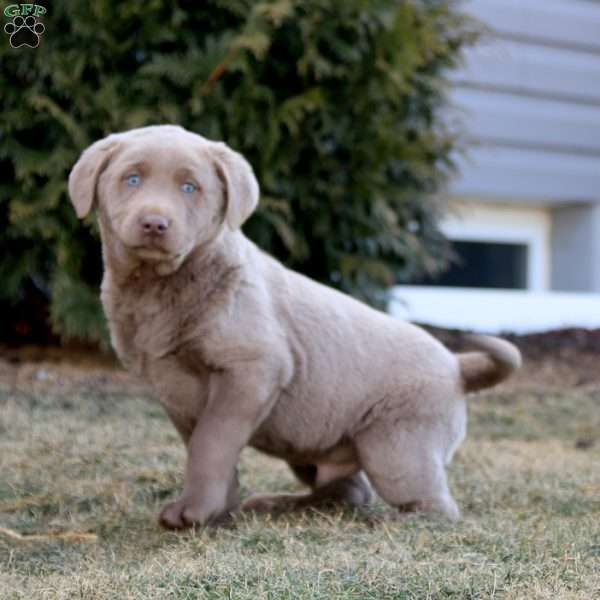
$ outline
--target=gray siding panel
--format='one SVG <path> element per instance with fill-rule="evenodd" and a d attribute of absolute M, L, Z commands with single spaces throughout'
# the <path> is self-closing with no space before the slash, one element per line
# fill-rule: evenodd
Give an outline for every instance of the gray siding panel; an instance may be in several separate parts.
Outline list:
<path fill-rule="evenodd" d="M 498 90 L 505 90 L 520 94 L 564 99 L 600 106 L 600 54 L 591 54 L 559 48 L 552 48 L 501 39 L 481 43 L 467 53 L 464 68 L 455 74 L 455 81 L 459 84 Z"/>
<path fill-rule="evenodd" d="M 501 199 L 553 204 L 600 199 L 600 158 L 543 152 L 511 148 L 478 146 L 471 149 L 466 158 L 458 158 L 458 163 L 461 175 L 454 183 L 452 190 L 455 194 L 485 199 Z"/>
<path fill-rule="evenodd" d="M 600 53 L 600 11 L 596 2 L 576 0 L 477 0 L 466 3 L 470 12 L 493 28 L 501 36 L 518 37 L 557 46 L 561 45 L 576 48 L 583 48 Z"/>
<path fill-rule="evenodd" d="M 549 99 L 543 99 L 474 89 L 456 88 L 450 96 L 454 105 L 460 108 L 457 118 L 465 123 L 474 138 L 489 143 L 552 151 L 563 151 L 569 153 L 580 153 L 600 156 L 600 108 Z"/>
<path fill-rule="evenodd" d="M 600 201 L 600 2 L 577 0 L 469 0 L 464 6 L 496 32 L 466 54 L 464 68 L 453 75 L 454 87 L 451 98 L 461 109 L 463 130 L 473 143 L 466 160 L 460 159 L 461 173 L 452 187 L 452 192 L 460 196 L 514 200 L 528 200 L 543 203 L 567 203 L 575 201 Z"/>
<path fill-rule="evenodd" d="M 594 215 L 599 207 L 581 206 L 576 205 L 572 207 L 563 207 L 556 209 L 553 213 L 552 266 L 552 289 L 562 291 L 587 291 L 594 288 L 594 274 L 597 270 L 598 258 L 593 250 L 594 241 L 597 236 Z"/>

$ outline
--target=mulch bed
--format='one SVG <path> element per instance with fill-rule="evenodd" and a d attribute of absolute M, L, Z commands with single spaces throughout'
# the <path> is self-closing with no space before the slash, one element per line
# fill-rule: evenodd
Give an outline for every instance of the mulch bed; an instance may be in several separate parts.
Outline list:
<path fill-rule="evenodd" d="M 516 383 L 528 380 L 532 383 L 540 382 L 565 387 L 600 383 L 600 330 L 565 329 L 526 335 L 503 335 L 517 345 L 523 354 L 525 366 L 516 378 Z M 13 346 L 0 344 L 0 381 L 37 382 L 58 377 L 60 381 L 76 380 L 80 377 L 88 377 L 94 372 L 117 382 L 134 384 L 134 378 L 122 372 L 114 355 L 110 353 L 103 353 L 92 347 L 80 345 L 35 345 Z M 464 334 L 457 331 L 427 327 L 430 332 L 454 351 L 467 350 L 468 346 L 464 341 Z"/>

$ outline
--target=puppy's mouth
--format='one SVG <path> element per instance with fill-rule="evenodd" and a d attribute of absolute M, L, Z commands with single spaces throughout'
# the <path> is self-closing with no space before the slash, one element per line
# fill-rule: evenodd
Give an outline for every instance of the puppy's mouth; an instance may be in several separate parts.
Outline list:
<path fill-rule="evenodd" d="M 156 245 L 137 245 L 128 247 L 139 257 L 144 260 L 155 261 L 161 261 L 177 259 L 181 254 L 181 252 L 175 252 Z"/>

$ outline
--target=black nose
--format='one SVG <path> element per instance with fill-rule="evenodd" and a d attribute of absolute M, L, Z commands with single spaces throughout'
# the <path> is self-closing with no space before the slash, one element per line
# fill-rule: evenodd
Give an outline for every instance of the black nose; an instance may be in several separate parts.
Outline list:
<path fill-rule="evenodd" d="M 146 214 L 141 219 L 140 224 L 144 234 L 155 235 L 163 235 L 168 229 L 170 224 L 168 219 L 160 215 L 154 214 Z"/>

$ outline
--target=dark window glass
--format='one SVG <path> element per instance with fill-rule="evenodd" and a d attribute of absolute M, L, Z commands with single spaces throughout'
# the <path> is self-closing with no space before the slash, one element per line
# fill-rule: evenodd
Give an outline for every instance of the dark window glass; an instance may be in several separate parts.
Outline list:
<path fill-rule="evenodd" d="M 470 287 L 516 289 L 527 289 L 527 245 L 523 244 L 496 243 L 463 241 L 454 241 L 452 246 L 456 259 L 446 272 L 435 278 L 422 279 L 415 284 L 457 287 Z"/>

